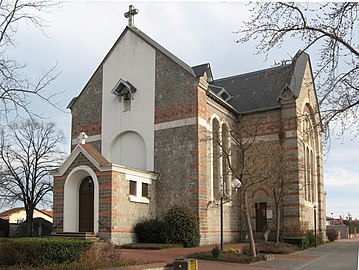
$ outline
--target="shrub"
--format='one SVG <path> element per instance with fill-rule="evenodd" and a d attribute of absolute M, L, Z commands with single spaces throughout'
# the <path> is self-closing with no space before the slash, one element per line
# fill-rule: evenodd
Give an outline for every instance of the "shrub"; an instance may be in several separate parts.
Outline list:
<path fill-rule="evenodd" d="M 95 269 L 97 265 L 108 266 L 113 266 L 114 263 L 119 263 L 123 261 L 121 258 L 121 250 L 119 249 L 114 248 L 114 246 L 109 243 L 101 241 L 97 242 L 95 242 L 85 251 L 80 255 L 80 262 L 84 262 L 87 266 L 91 266 Z"/>
<path fill-rule="evenodd" d="M 329 229 L 326 230 L 326 233 L 329 241 L 333 241 L 337 240 L 338 236 L 338 231 L 337 231 L 334 229 L 329 228 Z"/>
<path fill-rule="evenodd" d="M 165 243 L 164 235 L 163 234 L 164 226 L 163 222 L 159 221 L 156 219 L 147 219 L 143 221 L 138 223 L 137 223 L 134 229 L 135 232 L 137 237 L 137 241 L 140 243 Z"/>
<path fill-rule="evenodd" d="M 0 244 L 0 264 L 5 266 L 16 265 L 20 265 L 24 264 L 37 266 L 38 264 L 36 261 L 37 256 L 37 252 L 36 252 L 39 248 L 39 244 L 34 242 L 26 241 L 21 241 L 13 240 L 11 241 L 4 242 Z"/>
<path fill-rule="evenodd" d="M 199 227 L 198 219 L 194 216 L 188 208 L 181 206 L 175 206 L 168 211 L 164 219 L 164 227 L 166 243 L 181 244 L 185 247 L 193 247 L 199 245 L 200 238 Z"/>
<path fill-rule="evenodd" d="M 254 257 L 253 256 L 249 256 L 245 254 L 237 252 L 222 252 L 220 257 L 218 258 L 214 258 L 210 251 L 203 251 L 205 252 L 201 252 L 187 255 L 187 257 L 192 258 L 194 258 L 204 260 L 213 260 L 226 262 L 247 264 L 261 261 L 268 260 L 268 258 L 273 259 L 272 255 L 266 254 L 258 254 L 258 256 Z"/>
<path fill-rule="evenodd" d="M 9 235 L 9 224 L 8 220 L 2 219 L 0 219 L 0 237 L 8 237 Z"/>
<path fill-rule="evenodd" d="M 52 231 L 52 223 L 42 218 L 34 218 L 33 221 L 33 231 L 32 236 L 34 237 L 38 237 L 50 235 Z M 22 223 L 21 223 L 16 230 L 15 236 L 17 236 L 21 237 L 26 236 L 27 232 L 26 223 L 27 225 L 26 221 Z"/>
<path fill-rule="evenodd" d="M 296 245 L 292 245 L 288 243 L 284 243 L 266 242 L 261 242 L 256 244 L 256 249 L 257 249 L 259 253 L 279 254 L 289 254 L 294 252 L 298 250 L 300 248 Z"/>
<path fill-rule="evenodd" d="M 219 245 L 215 245 L 212 250 L 212 256 L 217 259 L 221 255 L 221 251 L 219 247 L 217 246 Z"/>
<path fill-rule="evenodd" d="M 75 262 L 79 260 L 81 254 L 90 248 L 93 242 L 67 239 L 45 239 L 25 238 L 23 239 L 18 239 L 1 243 L 0 246 L 0 262 L 4 265 L 19 265 L 21 264 L 34 266 L 66 263 Z"/>
<path fill-rule="evenodd" d="M 233 248 L 228 248 L 224 250 L 223 253 L 230 253 L 237 254 L 241 254 L 240 250 Z"/>

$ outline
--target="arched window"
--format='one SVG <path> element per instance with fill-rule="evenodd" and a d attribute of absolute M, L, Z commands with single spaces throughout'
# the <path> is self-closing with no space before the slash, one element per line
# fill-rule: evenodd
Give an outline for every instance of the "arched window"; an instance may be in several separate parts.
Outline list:
<path fill-rule="evenodd" d="M 315 130 L 312 119 L 308 113 L 309 108 L 305 108 L 307 112 L 304 113 L 304 120 L 302 125 L 303 145 L 303 152 L 304 184 L 304 192 L 305 200 L 312 202 L 316 202 L 317 198 L 316 191 L 317 178 L 316 157 L 316 135 Z"/>
<path fill-rule="evenodd" d="M 222 148 L 222 172 L 223 182 L 225 185 L 225 192 L 229 197 L 230 195 L 230 191 L 231 187 L 230 182 L 230 177 L 229 160 L 230 156 L 229 141 L 229 134 L 228 127 L 225 123 L 222 126 L 222 144 L 221 142 Z"/>
<path fill-rule="evenodd" d="M 312 183 L 311 181 L 312 187 L 311 185 L 312 195 L 312 199 L 311 197 L 312 202 L 316 202 L 316 183 L 315 170 L 316 172 L 315 168 L 315 164 L 314 159 L 313 150 L 311 150 L 311 175 Z"/>
<path fill-rule="evenodd" d="M 306 172 L 307 184 L 306 182 L 308 193 L 306 199 L 306 200 L 310 201 L 311 195 L 311 175 L 310 170 L 311 172 L 310 160 L 309 149 L 310 148 L 306 147 Z"/>
<path fill-rule="evenodd" d="M 307 168 L 306 159 L 307 161 L 306 147 L 304 143 L 303 144 L 303 168 L 304 174 L 303 172 L 304 178 L 304 188 L 305 198 L 307 201 L 308 195 L 308 185 L 307 187 L 308 180 L 306 170 L 307 172 Z"/>
<path fill-rule="evenodd" d="M 219 195 L 219 190 L 220 186 L 219 186 L 221 174 L 220 165 L 220 153 L 221 155 L 220 146 L 219 122 L 217 119 L 213 119 L 212 124 L 212 197 L 216 199 Z"/>

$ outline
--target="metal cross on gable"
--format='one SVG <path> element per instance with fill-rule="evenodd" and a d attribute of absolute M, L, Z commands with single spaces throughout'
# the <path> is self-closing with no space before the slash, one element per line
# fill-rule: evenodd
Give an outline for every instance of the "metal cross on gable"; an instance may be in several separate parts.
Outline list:
<path fill-rule="evenodd" d="M 135 9 L 133 5 L 130 5 L 129 7 L 129 11 L 124 14 L 125 17 L 128 18 L 128 26 L 133 26 L 134 24 L 134 15 L 138 14 L 139 13 L 138 9 Z"/>

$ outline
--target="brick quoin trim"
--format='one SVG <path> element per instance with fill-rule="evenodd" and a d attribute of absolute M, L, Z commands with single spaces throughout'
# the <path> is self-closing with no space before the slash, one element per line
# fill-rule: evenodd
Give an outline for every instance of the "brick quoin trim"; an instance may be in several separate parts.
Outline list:
<path fill-rule="evenodd" d="M 155 111 L 155 124 L 167 122 L 194 117 L 196 114 L 196 103 L 185 103 L 187 104 L 182 104 L 170 106 L 171 107 L 161 108 L 157 108 Z"/>
<path fill-rule="evenodd" d="M 101 203 L 116 203 L 120 201 L 120 199 L 118 198 L 103 198 L 98 201 Z"/>
<path fill-rule="evenodd" d="M 207 194 L 208 190 L 207 189 L 203 189 L 194 188 L 190 189 L 191 192 L 195 192 Z"/>
<path fill-rule="evenodd" d="M 123 216 L 121 213 L 113 211 L 111 212 L 101 212 L 100 210 L 99 215 L 100 217 L 104 217 L 108 216 L 113 217 L 119 216 L 117 217 Z"/>
<path fill-rule="evenodd" d="M 101 183 L 99 184 L 100 188 L 107 189 L 118 189 L 120 188 L 120 184 L 113 183 L 109 184 L 103 183 Z"/>
<path fill-rule="evenodd" d="M 72 123 L 72 137 L 73 139 L 78 137 L 80 132 L 84 132 L 89 136 L 95 135 L 99 135 L 103 132 L 102 131 L 101 121 L 97 121 L 93 123 L 85 125 L 79 125 L 73 124 L 77 122 L 73 119 Z"/>

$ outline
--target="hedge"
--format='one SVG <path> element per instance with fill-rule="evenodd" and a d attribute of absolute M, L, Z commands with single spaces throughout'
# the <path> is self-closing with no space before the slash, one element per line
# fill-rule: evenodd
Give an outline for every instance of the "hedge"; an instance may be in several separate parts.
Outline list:
<path fill-rule="evenodd" d="M 53 239 L 49 238 L 45 239 L 37 238 L 24 238 L 22 239 L 17 239 L 0 243 L 0 265 L 6 266 L 17 265 L 29 265 L 33 266 L 48 265 L 76 262 L 79 260 L 81 254 L 88 250 L 93 242 L 68 239 Z"/>
<path fill-rule="evenodd" d="M 164 226 L 163 222 L 159 221 L 156 219 L 147 219 L 143 221 L 138 223 L 137 223 L 134 229 L 135 232 L 137 237 L 137 241 L 140 243 L 164 243 L 165 239 L 163 229 L 164 231 Z"/>

